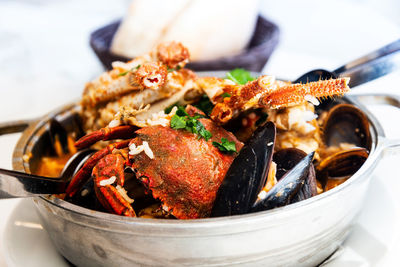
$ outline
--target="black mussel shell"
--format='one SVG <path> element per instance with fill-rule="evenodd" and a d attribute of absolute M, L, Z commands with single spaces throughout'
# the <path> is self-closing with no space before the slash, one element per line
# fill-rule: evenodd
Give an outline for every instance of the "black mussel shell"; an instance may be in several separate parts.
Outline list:
<path fill-rule="evenodd" d="M 273 162 L 277 163 L 277 169 L 276 176 L 277 180 L 281 179 L 283 175 L 293 168 L 294 168 L 296 164 L 300 162 L 303 158 L 307 156 L 305 152 L 299 149 L 293 148 L 283 149 L 278 151 L 274 153 L 273 158 Z M 294 203 L 311 197 L 317 195 L 317 189 L 316 174 L 315 169 L 312 163 L 310 166 L 308 175 L 300 189 L 295 196 L 291 199 L 290 203 Z"/>
<path fill-rule="evenodd" d="M 57 155 L 55 147 L 54 148 L 57 139 L 61 146 L 63 155 L 70 153 L 68 145 L 68 136 L 73 138 L 77 138 L 83 136 L 85 132 L 82 127 L 81 117 L 76 113 L 66 119 L 60 115 L 60 118 L 53 118 L 49 120 L 48 127 L 48 133 L 49 143 L 53 145 L 49 147 L 49 151 L 50 155 Z"/>
<path fill-rule="evenodd" d="M 60 144 L 64 154 L 68 154 L 69 153 L 68 142 L 68 133 L 66 129 L 61 125 L 61 123 L 54 119 L 49 120 L 49 132 L 51 144 L 54 146 L 56 144 L 57 140 Z"/>
<path fill-rule="evenodd" d="M 276 176 L 277 180 L 280 180 L 284 174 L 288 172 L 290 170 L 295 167 L 295 165 L 299 163 L 307 154 L 303 151 L 299 149 L 293 148 L 289 148 L 285 149 L 282 149 L 274 153 L 273 158 L 273 162 L 277 163 L 277 167 Z"/>
<path fill-rule="evenodd" d="M 309 173 L 305 180 L 303 185 L 297 193 L 291 200 L 290 203 L 295 203 L 312 197 L 317 195 L 317 185 L 316 172 L 313 164 L 311 164 L 309 171 Z"/>
<path fill-rule="evenodd" d="M 368 150 L 371 148 L 371 140 L 369 123 L 368 119 L 364 113 L 353 105 L 347 104 L 339 104 L 330 110 L 324 123 L 323 128 L 323 136 L 326 146 L 338 146 L 342 143 L 348 143 L 353 144 L 358 147 L 362 147 Z"/>
<path fill-rule="evenodd" d="M 224 216 L 242 214 L 248 213 L 256 199 L 258 194 L 262 189 L 265 183 L 272 158 L 274 147 L 276 130 L 275 125 L 271 122 L 267 122 L 256 130 L 246 145 L 241 150 L 237 157 L 233 161 L 218 191 L 211 214 L 212 217 Z"/>
<path fill-rule="evenodd" d="M 257 199 L 252 208 L 251 211 L 255 212 L 258 211 L 262 211 L 271 209 L 289 204 L 294 197 L 298 192 L 305 182 L 309 174 L 310 167 L 312 163 L 314 152 L 312 152 L 305 157 L 280 179 L 278 183 L 269 191 L 263 199 Z"/>
<path fill-rule="evenodd" d="M 320 162 L 316 168 L 317 178 L 321 183 L 322 186 L 324 189 L 329 179 L 341 179 L 348 178 L 358 171 L 358 170 L 364 163 L 367 159 L 369 154 L 366 148 L 356 147 L 351 149 L 338 152 L 324 159 Z"/>

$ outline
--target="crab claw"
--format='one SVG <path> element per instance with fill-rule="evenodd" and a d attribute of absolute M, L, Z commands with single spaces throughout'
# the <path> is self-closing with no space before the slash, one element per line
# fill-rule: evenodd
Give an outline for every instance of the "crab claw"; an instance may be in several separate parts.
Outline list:
<path fill-rule="evenodd" d="M 123 189 L 124 181 L 124 166 L 125 160 L 120 154 L 109 154 L 99 160 L 95 167 L 93 169 L 92 174 L 94 181 L 94 186 L 96 195 L 101 204 L 109 211 L 116 214 L 132 217 L 136 217 L 135 212 L 130 204 L 134 201 L 128 197 L 125 190 Z"/>
<path fill-rule="evenodd" d="M 103 140 L 122 139 L 132 138 L 134 134 L 133 134 L 138 128 L 135 126 L 128 125 L 124 125 L 122 126 L 118 126 L 110 128 L 110 127 L 103 128 L 99 130 L 93 132 L 84 136 L 77 141 L 76 140 L 75 147 L 79 149 L 80 149 L 88 147 L 99 141 Z"/>
<path fill-rule="evenodd" d="M 75 175 L 72 179 L 67 188 L 66 191 L 67 196 L 71 197 L 87 182 L 91 175 L 92 170 L 97 163 L 104 157 L 112 152 L 115 148 L 120 149 L 128 146 L 130 140 L 125 140 L 120 142 L 111 144 L 104 148 L 105 149 L 100 150 L 94 154 L 87 160 L 83 166 Z"/>
<path fill-rule="evenodd" d="M 266 107 L 275 109 L 297 105 L 310 100 L 323 97 L 330 97 L 344 94 L 350 90 L 348 86 L 349 78 L 338 78 L 340 79 L 319 80 L 321 81 L 311 82 L 304 84 L 299 83 L 297 84 L 292 84 L 281 87 L 276 90 L 272 92 L 267 94 L 260 99 L 259 104 Z"/>

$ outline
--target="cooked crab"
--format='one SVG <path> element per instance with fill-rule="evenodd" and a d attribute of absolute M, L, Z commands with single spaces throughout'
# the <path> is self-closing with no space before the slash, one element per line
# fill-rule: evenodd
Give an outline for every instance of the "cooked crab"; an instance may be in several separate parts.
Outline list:
<path fill-rule="evenodd" d="M 100 140 L 120 137 L 134 137 L 133 139 L 112 144 L 94 154 L 85 164 L 71 182 L 66 192 L 70 196 L 74 195 L 84 182 L 92 175 L 94 180 L 96 195 L 104 207 L 114 213 L 129 216 L 135 216 L 135 212 L 131 206 L 123 188 L 124 184 L 124 168 L 129 167 L 133 169 L 137 178 L 149 189 L 155 199 L 161 200 L 163 209 L 169 212 L 176 217 L 182 219 L 206 217 L 210 214 L 217 191 L 225 176 L 226 172 L 236 155 L 223 153 L 211 142 L 220 142 L 223 137 L 234 144 L 237 152 L 244 145 L 236 139 L 234 135 L 215 124 L 211 120 L 204 118 L 198 118 L 206 130 L 210 132 L 212 136 L 207 140 L 187 131 L 173 129 L 169 126 L 156 125 L 145 127 L 135 131 L 135 127 L 129 126 L 119 126 L 106 130 L 95 131 L 77 142 L 77 147 L 83 147 Z M 202 112 L 188 105 L 186 111 L 191 117 Z"/>
<path fill-rule="evenodd" d="M 81 101 L 84 130 L 89 131 L 96 130 L 105 127 L 113 118 L 114 114 L 118 112 L 121 106 L 128 106 L 137 109 L 160 100 L 168 98 L 172 95 L 181 92 L 185 92 L 193 87 L 193 82 L 196 76 L 192 71 L 183 68 L 188 61 L 189 57 L 189 52 L 181 43 L 171 42 L 170 43 L 162 44 L 148 54 L 134 59 L 128 62 L 114 62 L 112 70 L 104 73 L 92 81 L 86 84 Z"/>

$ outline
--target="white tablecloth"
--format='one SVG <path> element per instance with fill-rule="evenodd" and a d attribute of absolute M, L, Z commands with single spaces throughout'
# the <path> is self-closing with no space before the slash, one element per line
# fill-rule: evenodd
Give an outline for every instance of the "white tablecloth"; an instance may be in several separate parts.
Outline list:
<path fill-rule="evenodd" d="M 0 1 L 0 122 L 17 119 L 38 117 L 59 106 L 79 98 L 85 82 L 101 72 L 102 68 L 87 44 L 90 31 L 123 15 L 128 1 L 112 1 L 100 0 L 80 1 L 74 0 L 66 1 L 25 0 L 23 1 Z M 311 69 L 318 68 L 332 69 L 400 37 L 400 22 L 397 16 L 400 6 L 396 1 L 274 1 L 261 1 L 261 12 L 278 24 L 281 30 L 281 40 L 278 48 L 263 71 L 284 78 L 294 78 Z M 400 187 L 398 164 L 400 158 L 398 154 L 386 156 L 376 169 L 370 191 L 370 195 L 355 231 L 343 247 L 342 252 L 328 266 L 381 266 L 400 265 L 396 252 L 400 251 L 400 195 L 398 191 Z M 7 255 L 12 241 L 4 238 L 4 229 L 11 213 L 20 200 L 0 200 L 0 266 L 6 266 L 7 261 L 11 267 L 19 262 Z M 355 89 L 352 93 L 387 93 L 400 94 L 400 71 Z M 399 123 L 400 111 L 389 107 L 371 107 L 383 125 L 389 137 L 400 136 L 400 128 Z M 11 168 L 11 154 L 19 134 L 0 137 L 0 168 Z M 31 261 L 30 266 L 39 266 L 47 263 L 44 258 L 42 263 Z"/>

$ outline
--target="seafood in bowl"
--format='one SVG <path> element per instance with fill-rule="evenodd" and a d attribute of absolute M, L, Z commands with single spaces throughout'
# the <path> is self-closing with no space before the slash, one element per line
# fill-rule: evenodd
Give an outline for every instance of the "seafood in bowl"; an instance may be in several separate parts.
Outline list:
<path fill-rule="evenodd" d="M 301 84 L 294 84 L 266 75 L 256 78 L 246 71 L 239 69 L 229 72 L 227 78 L 201 77 L 184 67 L 189 59 L 189 52 L 181 43 L 160 44 L 153 52 L 126 63 L 115 62 L 112 69 L 86 85 L 81 103 L 83 126 L 86 134 L 74 144 L 79 150 L 91 146 L 99 149 L 74 176 L 66 191 L 65 200 L 75 203 L 91 194 L 100 205 L 100 210 L 131 217 L 190 219 L 244 214 L 276 208 L 310 198 L 342 183 L 358 170 L 368 157 L 371 146 L 370 127 L 367 117 L 355 105 L 339 104 L 332 108 L 324 108 L 319 99 L 340 96 L 349 91 L 347 78 L 323 80 Z M 92 180 L 91 188 L 86 186 Z"/>
<path fill-rule="evenodd" d="M 328 89 L 336 83 L 344 85 L 343 91 L 348 91 L 346 78 L 298 85 L 276 80 L 272 77 L 262 77 L 256 82 L 252 75 L 242 70 L 234 70 L 230 72 L 194 73 L 189 71 L 193 86 L 180 95 L 173 93 L 156 101 L 147 99 L 150 105 L 123 106 L 103 117 L 95 109 L 101 110 L 109 103 L 115 102 L 129 93 L 118 94 L 89 108 L 76 103 L 61 108 L 34 122 L 25 130 L 14 151 L 13 169 L 35 174 L 41 165 L 40 158 L 57 154 L 53 143 L 65 146 L 64 140 L 89 135 L 79 143 L 100 150 L 124 140 L 127 147 L 104 152 L 86 172 L 72 197 L 64 195 L 47 197 L 41 196 L 33 199 L 43 226 L 57 249 L 64 257 L 78 266 L 316 266 L 332 255 L 349 234 L 364 203 L 371 175 L 384 150 L 398 145 L 399 141 L 386 139 L 382 128 L 374 117 L 360 102 L 367 99 L 353 96 L 331 97 L 335 92 Z M 206 194 L 187 179 L 184 173 L 177 175 L 182 179 L 174 180 L 173 170 L 193 171 L 191 165 L 176 169 L 161 164 L 168 158 L 157 156 L 156 151 L 172 147 L 180 137 L 192 145 L 190 152 L 211 153 L 209 160 L 228 156 L 233 159 L 218 189 Z M 182 194 L 182 184 L 191 194 L 183 194 L 191 201 L 203 196 L 215 196 L 209 218 L 176 220 L 182 203 L 174 196 Z M 161 143 L 159 149 L 142 138 L 156 133 L 145 128 L 164 127 L 159 133 L 174 132 L 175 141 Z M 120 202 L 123 197 L 132 207 L 137 217 L 115 215 L 117 207 L 127 210 Z M 65 129 L 63 136 L 67 135 L 71 138 L 52 138 L 52 124 L 56 119 Z M 115 200 L 102 193 L 98 199 L 96 194 L 103 186 L 118 189 Z M 273 90 L 247 97 L 246 93 L 266 84 L 277 87 Z M 153 187 L 159 179 L 158 175 L 172 184 L 165 192 Z M 214 113 L 220 121 L 211 119 L 212 110 L 220 103 L 221 111 L 227 110 L 226 114 Z M 388 96 L 373 98 L 391 104 L 399 103 L 398 99 Z M 115 71 L 116 79 L 137 71 L 130 68 L 125 71 Z M 156 89 L 142 88 L 135 93 L 141 97 Z M 178 153 L 181 157 L 169 165 L 185 162 L 186 153 Z M 312 96 L 324 91 L 329 94 L 328 100 Z M 268 95 L 281 97 L 282 102 L 268 102 Z M 167 73 L 184 72 L 185 68 L 167 68 Z M 304 99 L 291 107 L 292 95 Z M 212 134 L 222 133 L 226 139 L 212 140 Z M 214 132 L 209 129 L 210 124 L 225 129 Z M 137 177 L 138 171 L 151 170 L 143 177 Z M 169 171 L 165 173 L 157 172 L 158 165 Z M 99 185 L 95 188 L 93 179 L 97 174 Z M 93 109 L 93 115 L 82 113 L 86 109 Z M 123 165 L 123 175 L 115 167 Z M 283 105 L 274 110 L 271 104 Z M 125 178 L 122 187 L 118 176 Z M 190 210 L 189 214 L 206 214 Z M 231 133 L 238 141 L 228 139 Z M 240 101 L 241 97 L 252 101 Z M 179 147 L 180 152 L 188 149 Z M 135 159 L 141 162 L 135 166 Z"/>

